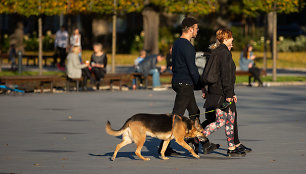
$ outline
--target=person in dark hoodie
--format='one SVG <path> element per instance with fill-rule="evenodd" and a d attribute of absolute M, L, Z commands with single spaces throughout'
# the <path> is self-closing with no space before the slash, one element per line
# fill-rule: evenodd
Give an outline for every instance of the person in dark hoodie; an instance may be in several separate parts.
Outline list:
<path fill-rule="evenodd" d="M 237 112 L 236 107 L 237 97 L 234 91 L 236 76 L 235 78 L 236 67 L 234 62 L 230 51 L 232 47 L 232 43 L 233 39 L 231 30 L 225 28 L 221 28 L 216 33 L 217 43 L 210 47 L 212 49 L 212 53 L 211 58 L 213 57 L 215 60 L 217 69 L 215 70 L 218 75 L 217 83 L 212 83 L 208 85 L 208 91 L 203 91 L 202 97 L 206 99 L 204 106 L 207 112 L 206 117 L 207 120 L 202 123 L 202 127 L 205 129 L 204 133 L 207 137 L 218 128 L 222 127 L 224 124 L 226 127 L 226 134 L 228 142 L 228 150 L 227 152 L 228 156 L 244 156 L 246 151 L 247 153 L 253 150 L 249 148 L 240 143 L 238 135 L 237 116 Z M 231 103 L 228 108 L 221 109 L 224 102 Z"/>

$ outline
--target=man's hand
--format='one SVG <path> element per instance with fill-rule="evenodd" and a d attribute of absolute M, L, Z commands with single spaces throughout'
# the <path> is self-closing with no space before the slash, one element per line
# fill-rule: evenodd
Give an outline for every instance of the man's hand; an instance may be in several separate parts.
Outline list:
<path fill-rule="evenodd" d="M 207 93 L 205 88 L 202 88 L 202 98 L 205 99 L 206 99 L 207 95 L 206 97 L 206 93 Z"/>
<path fill-rule="evenodd" d="M 205 99 L 206 99 L 206 94 L 204 93 L 202 93 L 202 98 Z"/>

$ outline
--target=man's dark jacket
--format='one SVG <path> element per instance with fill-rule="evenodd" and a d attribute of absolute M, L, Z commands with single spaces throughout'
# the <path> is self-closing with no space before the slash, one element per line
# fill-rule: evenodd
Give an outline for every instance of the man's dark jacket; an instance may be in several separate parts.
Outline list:
<path fill-rule="evenodd" d="M 210 58 L 215 58 L 217 62 L 218 66 L 217 65 L 218 70 L 216 72 L 220 73 L 219 74 L 219 79 L 216 83 L 208 85 L 208 93 L 204 106 L 204 108 L 212 108 L 210 107 L 220 108 L 220 107 L 225 100 L 227 98 L 231 98 L 235 95 L 234 91 L 235 79 L 235 75 L 236 67 L 234 61 L 233 61 L 231 52 L 228 49 L 226 45 L 222 44 L 212 51 L 212 56 L 211 54 Z"/>
<path fill-rule="evenodd" d="M 155 69 L 156 68 L 157 60 L 157 55 L 153 54 L 153 55 L 148 56 L 143 59 L 145 60 L 143 60 L 138 64 L 139 68 L 139 72 L 143 74 L 144 76 L 148 76 L 149 72 L 151 69 Z"/>
<path fill-rule="evenodd" d="M 173 68 L 172 71 L 173 73 L 172 84 L 185 83 L 190 84 L 197 85 L 200 79 L 200 76 L 197 68 L 195 64 L 195 50 L 192 44 L 188 40 L 183 38 L 179 38 L 174 42 L 172 52 L 172 64 Z"/>

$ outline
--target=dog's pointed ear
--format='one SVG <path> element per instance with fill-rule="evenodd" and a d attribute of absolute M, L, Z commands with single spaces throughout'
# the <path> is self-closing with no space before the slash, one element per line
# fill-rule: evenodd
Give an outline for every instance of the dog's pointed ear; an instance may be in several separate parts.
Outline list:
<path fill-rule="evenodd" d="M 195 119 L 197 120 L 194 120 L 194 126 L 197 128 L 201 127 L 201 125 L 199 121 L 199 119 Z"/>

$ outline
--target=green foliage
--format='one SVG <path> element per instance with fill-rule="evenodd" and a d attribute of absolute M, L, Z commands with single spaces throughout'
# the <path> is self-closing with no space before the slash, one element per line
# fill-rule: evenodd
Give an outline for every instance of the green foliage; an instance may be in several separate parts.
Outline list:
<path fill-rule="evenodd" d="M 35 32 L 33 32 L 31 36 L 30 34 L 30 38 L 28 35 L 25 35 L 23 40 L 25 47 L 25 51 L 37 51 L 38 49 L 38 45 L 39 41 L 38 40 L 37 33 Z M 47 36 L 43 36 L 43 51 L 53 51 L 54 49 L 54 37 L 50 34 L 45 35 Z"/>
<path fill-rule="evenodd" d="M 9 43 L 9 38 L 7 34 L 3 35 L 3 36 L 0 40 L 0 44 L 1 52 L 3 53 L 8 52 L 10 46 Z"/>
<path fill-rule="evenodd" d="M 293 52 L 302 51 L 306 51 L 306 36 L 304 35 L 303 35 L 296 37 L 295 40 L 289 39 L 291 38 L 286 38 L 280 37 L 279 40 L 278 47 L 278 51 L 283 52 Z"/>
<path fill-rule="evenodd" d="M 264 29 L 262 28 L 256 28 L 256 30 L 254 34 L 252 35 L 244 36 L 243 33 L 243 28 L 239 27 L 231 27 L 233 34 L 234 41 L 233 42 L 234 47 L 232 48 L 235 50 L 243 50 L 246 44 L 251 43 L 256 51 L 263 51 L 264 47 L 264 35 L 263 37 Z"/>
<path fill-rule="evenodd" d="M 243 5 L 244 5 L 243 9 L 245 14 L 250 15 L 252 15 L 252 13 L 266 12 L 270 12 L 275 10 L 279 13 L 284 13 L 288 14 L 289 13 L 298 12 L 299 10 L 300 4 L 303 8 L 304 4 L 304 3 L 299 4 L 299 0 L 243 0 Z M 276 5 L 276 9 L 274 9 L 274 4 Z"/>
<path fill-rule="evenodd" d="M 190 1 L 182 0 L 151 0 L 151 2 L 164 8 L 166 12 L 174 13 L 193 14 L 202 15 L 206 15 L 210 13 L 215 12 L 218 7 L 217 0 L 194 0 Z"/>
<path fill-rule="evenodd" d="M 50 51 L 54 50 L 54 44 L 55 40 L 53 36 L 51 35 L 51 31 L 48 31 L 45 37 L 43 37 L 43 50 L 46 51 Z"/>
<path fill-rule="evenodd" d="M 26 16 L 36 15 L 37 16 L 43 14 L 48 15 L 52 15 L 64 13 L 66 12 L 67 4 L 68 1 L 56 0 L 28 0 L 0 0 L 0 13 L 15 13 Z"/>
<path fill-rule="evenodd" d="M 144 38 L 144 34 L 143 32 L 139 34 L 137 34 L 134 36 L 134 40 L 132 42 L 130 50 L 131 53 L 139 53 L 139 51 L 143 49 Z"/>
<path fill-rule="evenodd" d="M 158 45 L 160 50 L 160 52 L 165 53 L 165 54 L 169 52 L 170 45 L 172 45 L 174 41 L 175 34 L 172 31 L 171 33 L 171 28 L 167 26 L 164 26 L 159 28 L 159 41 Z"/>
<path fill-rule="evenodd" d="M 38 49 L 38 39 L 36 31 L 35 33 L 34 31 L 30 37 L 26 35 L 25 37 L 24 35 L 24 41 L 23 39 L 24 47 L 25 51 L 37 51 Z"/>

